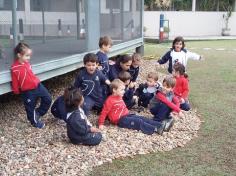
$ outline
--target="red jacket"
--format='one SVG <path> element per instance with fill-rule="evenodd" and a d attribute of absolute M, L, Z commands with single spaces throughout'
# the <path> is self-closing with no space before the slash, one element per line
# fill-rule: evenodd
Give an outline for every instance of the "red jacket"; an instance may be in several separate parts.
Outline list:
<path fill-rule="evenodd" d="M 176 95 L 186 100 L 187 99 L 188 99 L 189 90 L 189 86 L 188 79 L 183 76 L 179 76 L 181 77 L 176 77 L 176 84 L 174 88 L 174 91 L 175 95 Z"/>
<path fill-rule="evenodd" d="M 19 94 L 22 91 L 32 90 L 35 89 L 39 85 L 40 81 L 34 74 L 32 71 L 30 63 L 26 61 L 26 62 L 21 63 L 17 60 L 12 64 L 11 68 L 12 86 L 12 90 L 15 94 Z"/>
<path fill-rule="evenodd" d="M 180 112 L 180 110 L 179 106 L 180 106 L 178 98 L 175 96 L 173 97 L 172 102 L 168 100 L 164 94 L 160 92 L 159 91 L 156 95 L 156 98 L 165 104 L 174 111 L 179 112 Z"/>
<path fill-rule="evenodd" d="M 110 95 L 106 100 L 104 105 L 100 116 L 99 117 L 99 125 L 103 125 L 106 118 L 108 115 L 108 117 L 111 122 L 111 123 L 116 124 L 118 123 L 119 119 L 123 117 L 124 116 L 129 114 L 129 111 L 126 106 L 122 98 L 123 97 L 118 96 Z"/>

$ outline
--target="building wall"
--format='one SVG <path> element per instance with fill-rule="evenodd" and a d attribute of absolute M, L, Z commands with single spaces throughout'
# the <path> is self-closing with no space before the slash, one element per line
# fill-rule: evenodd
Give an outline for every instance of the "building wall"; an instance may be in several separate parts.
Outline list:
<path fill-rule="evenodd" d="M 184 12 L 180 11 L 182 12 L 162 12 L 164 14 L 165 18 L 169 20 L 170 34 L 169 32 L 170 38 L 172 38 L 180 35 L 184 37 L 209 36 L 217 36 L 221 35 L 221 31 L 224 26 L 223 14 L 225 14 L 225 12 Z M 145 33 L 145 36 L 150 37 L 158 37 L 159 35 L 159 21 L 161 12 L 160 11 L 145 11 L 144 14 L 144 26 L 147 29 Z M 233 12 L 233 13 L 229 21 L 229 28 L 231 28 L 231 35 L 236 35 L 236 12 Z"/>

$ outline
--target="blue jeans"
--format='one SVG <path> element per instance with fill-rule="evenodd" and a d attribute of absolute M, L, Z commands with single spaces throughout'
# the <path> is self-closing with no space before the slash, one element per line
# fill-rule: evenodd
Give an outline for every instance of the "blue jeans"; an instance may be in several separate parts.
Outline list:
<path fill-rule="evenodd" d="M 161 123 L 145 117 L 136 115 L 134 114 L 130 114 L 128 115 L 120 118 L 120 119 L 118 123 L 118 126 L 122 128 L 126 128 L 136 130 L 140 130 L 145 134 L 151 135 L 152 134 L 158 129 L 162 127 L 162 125 Z"/>
<path fill-rule="evenodd" d="M 70 141 L 74 144 L 80 144 L 92 146 L 98 145 L 101 141 L 102 139 L 102 134 L 99 132 L 95 132 L 97 133 L 88 133 L 86 136 L 82 137 L 81 136 L 81 141 Z"/>
<path fill-rule="evenodd" d="M 50 107 L 52 101 L 51 96 L 46 88 L 40 83 L 36 89 L 31 90 L 22 92 L 22 94 L 21 94 L 24 104 L 27 115 L 27 117 L 31 124 L 35 126 L 37 122 L 37 118 L 36 120 L 34 116 L 34 111 L 40 116 L 41 116 L 45 115 Z M 41 100 L 40 105 L 37 109 L 36 106 L 37 100 L 40 98 Z"/>
<path fill-rule="evenodd" d="M 152 120 L 158 121 L 162 121 L 169 118 L 171 112 L 171 108 L 170 108 L 165 104 L 161 102 L 158 102 L 154 107 L 150 109 L 150 112 L 154 115 L 154 119 Z"/>

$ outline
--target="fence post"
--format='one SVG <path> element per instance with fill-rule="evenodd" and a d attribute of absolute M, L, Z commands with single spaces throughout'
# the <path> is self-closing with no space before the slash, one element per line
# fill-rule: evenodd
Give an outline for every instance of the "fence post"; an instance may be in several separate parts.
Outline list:
<path fill-rule="evenodd" d="M 164 14 L 160 14 L 160 22 L 159 35 L 159 42 L 162 42 L 164 39 Z"/>
<path fill-rule="evenodd" d="M 17 6 L 17 0 L 12 0 L 12 25 L 13 39 L 13 43 L 14 47 L 16 46 L 18 42 L 18 38 L 17 35 L 18 37 L 17 30 L 17 16 L 16 12 Z"/>

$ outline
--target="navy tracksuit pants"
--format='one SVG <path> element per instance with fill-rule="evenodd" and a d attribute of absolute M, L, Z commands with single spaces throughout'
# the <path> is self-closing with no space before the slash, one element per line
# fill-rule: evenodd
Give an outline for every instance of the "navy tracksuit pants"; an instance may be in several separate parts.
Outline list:
<path fill-rule="evenodd" d="M 145 117 L 133 114 L 129 114 L 119 119 L 118 126 L 122 128 L 126 128 L 136 130 L 140 130 L 145 134 L 151 135 L 152 134 L 158 129 L 162 127 L 162 124 L 160 122 L 149 119 Z"/>
<path fill-rule="evenodd" d="M 97 132 L 93 133 L 89 133 L 86 135 L 80 138 L 82 139 L 79 141 L 73 141 L 71 140 L 72 143 L 76 145 L 77 144 L 81 144 L 90 146 L 94 146 L 99 144 L 101 142 L 102 138 L 102 134 L 100 132 Z"/>
<path fill-rule="evenodd" d="M 85 96 L 84 99 L 83 109 L 87 117 L 89 115 L 89 111 L 93 109 L 93 108 L 100 111 L 102 109 L 104 100 L 102 98 L 100 101 L 96 101 L 90 97 L 89 96 Z"/>
<path fill-rule="evenodd" d="M 157 102 L 159 103 L 155 104 L 155 106 L 150 109 L 150 112 L 154 115 L 154 119 L 153 120 L 161 122 L 162 121 L 166 119 L 170 118 L 171 108 L 170 108 L 165 104 L 161 102 Z"/>
<path fill-rule="evenodd" d="M 51 108 L 51 112 L 55 118 L 61 119 L 65 121 L 66 123 L 67 114 L 65 106 L 64 97 L 65 96 L 61 96 L 57 98 L 54 102 Z"/>
<path fill-rule="evenodd" d="M 36 89 L 31 90 L 22 92 L 22 94 L 21 94 L 24 104 L 28 119 L 33 126 L 35 126 L 37 122 L 37 119 L 35 118 L 34 111 L 40 116 L 41 116 L 45 115 L 50 107 L 52 101 L 51 96 L 46 88 L 40 83 Z M 37 101 L 39 99 L 41 100 L 40 105 L 37 109 L 36 107 Z"/>

